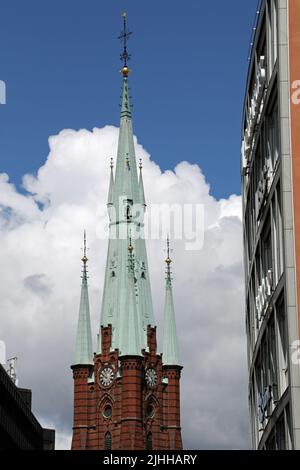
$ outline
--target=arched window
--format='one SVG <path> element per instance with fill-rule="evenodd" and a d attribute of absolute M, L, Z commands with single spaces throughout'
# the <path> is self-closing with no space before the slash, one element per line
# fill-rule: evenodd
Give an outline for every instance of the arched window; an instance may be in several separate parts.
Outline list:
<path fill-rule="evenodd" d="M 110 419 L 112 415 L 112 408 L 109 403 L 108 405 L 105 406 L 103 410 L 103 415 L 105 419 Z"/>
<path fill-rule="evenodd" d="M 151 450 L 153 449 L 152 442 L 152 434 L 150 431 L 147 436 L 146 446 L 146 450 Z"/>
<path fill-rule="evenodd" d="M 111 433 L 109 432 L 108 431 L 105 435 L 105 450 L 111 450 L 112 446 L 112 442 Z"/>

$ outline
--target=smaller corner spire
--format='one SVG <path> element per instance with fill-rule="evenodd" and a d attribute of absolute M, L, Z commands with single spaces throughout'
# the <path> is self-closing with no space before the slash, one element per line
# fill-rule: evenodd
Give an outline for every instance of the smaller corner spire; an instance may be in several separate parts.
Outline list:
<path fill-rule="evenodd" d="M 170 247 L 170 240 L 168 235 L 167 240 L 167 257 L 165 261 L 167 266 L 166 271 L 165 305 L 164 306 L 164 326 L 163 349 L 163 366 L 179 366 L 179 352 L 178 339 L 176 325 L 175 312 L 174 305 L 172 288 L 171 265 L 172 261 L 170 257 L 171 250 Z"/>
<path fill-rule="evenodd" d="M 75 365 L 93 365 L 92 339 L 91 330 L 90 312 L 89 305 L 88 287 L 87 278 L 87 264 L 88 260 L 87 255 L 86 234 L 86 230 L 84 230 L 84 241 L 82 262 L 83 262 L 82 280 L 79 313 L 76 341 L 75 354 Z"/>

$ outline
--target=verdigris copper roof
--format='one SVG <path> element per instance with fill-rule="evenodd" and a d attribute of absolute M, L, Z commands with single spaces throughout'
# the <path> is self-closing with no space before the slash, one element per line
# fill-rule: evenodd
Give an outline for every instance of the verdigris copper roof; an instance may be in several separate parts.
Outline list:
<path fill-rule="evenodd" d="M 123 76 L 123 85 L 119 135 L 115 175 L 111 174 L 108 203 L 110 223 L 107 257 L 100 323 L 104 326 L 112 325 L 112 349 L 118 348 L 121 354 L 127 354 L 132 350 L 141 354 L 142 348 L 147 349 L 147 325 L 155 326 L 153 311 L 152 299 L 145 241 L 143 237 L 145 202 L 142 176 L 139 180 L 137 166 L 133 136 L 132 121 L 129 93 L 128 76 Z M 133 248 L 134 266 L 129 267 L 128 254 L 128 248 L 131 242 Z M 129 328 L 129 323 L 132 323 L 135 317 L 135 327 Z"/>
<path fill-rule="evenodd" d="M 88 293 L 87 270 L 86 244 L 86 235 L 84 232 L 84 255 L 82 259 L 83 264 L 81 292 L 78 323 L 77 330 L 75 352 L 75 360 L 74 365 L 86 365 L 93 364 L 93 353 L 92 340 L 91 327 L 90 316 L 89 297 Z"/>
<path fill-rule="evenodd" d="M 172 283 L 171 270 L 171 263 L 169 245 L 169 239 L 168 242 L 168 255 L 166 261 L 167 266 L 166 273 L 165 297 L 164 314 L 164 324 L 163 347 L 163 365 L 172 366 L 176 365 L 177 367 L 180 363 L 179 358 L 179 352 L 178 339 L 176 325 L 174 304 L 173 297 Z"/>

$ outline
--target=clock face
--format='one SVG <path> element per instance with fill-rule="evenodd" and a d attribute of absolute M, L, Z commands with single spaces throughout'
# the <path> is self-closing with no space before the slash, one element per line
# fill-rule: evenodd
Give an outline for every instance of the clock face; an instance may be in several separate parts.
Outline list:
<path fill-rule="evenodd" d="M 154 388 L 157 384 L 157 374 L 155 370 L 151 368 L 149 369 L 147 369 L 145 376 L 146 377 L 146 381 L 149 387 Z"/>
<path fill-rule="evenodd" d="M 99 375 L 100 384 L 105 387 L 107 387 L 111 385 L 113 381 L 114 377 L 114 372 L 112 368 L 110 367 L 106 367 L 102 369 L 101 368 Z"/>

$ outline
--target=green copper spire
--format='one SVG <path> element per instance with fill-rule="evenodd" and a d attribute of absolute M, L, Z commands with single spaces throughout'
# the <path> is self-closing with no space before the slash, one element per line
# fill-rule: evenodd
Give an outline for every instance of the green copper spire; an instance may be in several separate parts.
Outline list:
<path fill-rule="evenodd" d="M 93 358 L 92 341 L 89 304 L 88 288 L 87 277 L 87 263 L 88 259 L 86 255 L 86 233 L 84 230 L 84 254 L 82 260 L 83 264 L 82 279 L 81 293 L 79 315 L 76 340 L 75 357 L 75 361 L 74 365 L 93 365 Z"/>
<path fill-rule="evenodd" d="M 127 117 L 131 118 L 131 109 L 129 93 L 128 78 L 125 76 L 124 75 L 123 82 L 123 90 L 122 94 L 121 111 L 121 117 Z"/>
<path fill-rule="evenodd" d="M 101 318 L 101 326 L 112 325 L 112 349 L 118 349 L 124 353 L 124 351 L 136 351 L 137 344 L 140 350 L 147 347 L 147 325 L 155 326 L 153 312 L 152 299 L 145 242 L 143 235 L 144 225 L 144 196 L 142 197 L 139 183 L 133 135 L 131 112 L 128 89 L 128 78 L 129 70 L 126 64 L 130 57 L 126 47 L 120 58 L 125 61 L 121 71 L 123 76 L 123 87 L 118 146 L 114 183 L 109 185 L 113 190 L 109 197 L 110 227 L 105 277 L 102 301 Z M 128 274 L 128 246 L 132 246 L 134 250 L 134 276 Z M 124 22 L 124 30 L 120 37 L 127 40 L 129 34 L 126 29 L 126 15 Z M 130 319 L 131 325 L 129 330 L 126 326 Z M 132 296 L 133 284 L 135 294 Z M 97 352 L 101 351 L 100 343 Z M 133 308 L 133 300 L 137 306 Z M 136 323 L 133 329 L 132 322 Z"/>
<path fill-rule="evenodd" d="M 172 287 L 171 268 L 170 266 L 172 261 L 170 257 L 170 249 L 169 238 L 167 241 L 167 253 L 168 253 L 166 261 L 167 267 L 166 274 L 166 278 L 164 316 L 164 327 L 163 350 L 163 365 L 172 366 L 179 366 L 179 353 L 178 340 L 176 326 L 174 305 Z"/>

